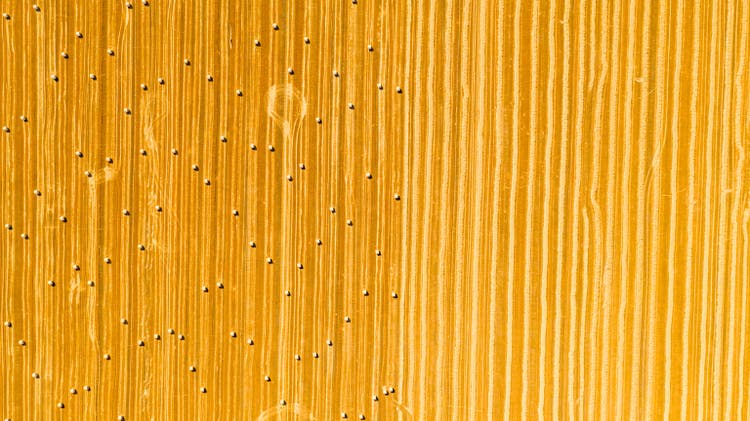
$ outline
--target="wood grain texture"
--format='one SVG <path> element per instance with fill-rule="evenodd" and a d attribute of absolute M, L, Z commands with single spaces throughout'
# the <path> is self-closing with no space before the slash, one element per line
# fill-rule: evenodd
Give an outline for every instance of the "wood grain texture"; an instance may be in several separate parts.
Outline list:
<path fill-rule="evenodd" d="M 458 419 L 750 419 L 750 274 L 750 174 L 744 153 L 750 145 L 749 1 L 478 0 L 168 1 L 126 1 L 0 0 L 0 165 L 0 320 L 0 417 L 13 420 L 270 419 Z"/>

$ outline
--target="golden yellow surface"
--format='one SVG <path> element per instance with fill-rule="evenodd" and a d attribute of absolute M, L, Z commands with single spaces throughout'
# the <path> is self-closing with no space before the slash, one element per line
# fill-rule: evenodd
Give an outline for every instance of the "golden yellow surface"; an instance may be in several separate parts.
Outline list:
<path fill-rule="evenodd" d="M 749 236 L 750 134 L 750 1 L 476 0 L 166 1 L 126 1 L 2 0 L 0 8 L 0 84 L 0 158 L 0 300 L 0 388 L 0 419 L 23 420 L 204 420 L 339 419 L 397 420 L 526 419 L 750 419 Z"/>

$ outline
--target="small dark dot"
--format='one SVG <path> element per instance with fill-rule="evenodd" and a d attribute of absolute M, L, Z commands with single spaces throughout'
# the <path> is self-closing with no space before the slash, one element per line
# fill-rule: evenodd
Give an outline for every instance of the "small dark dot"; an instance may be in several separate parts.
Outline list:
<path fill-rule="evenodd" d="M 355 108 L 353 103 L 348 103 L 348 105 L 347 105 L 350 110 L 354 110 L 354 108 Z"/>
<path fill-rule="evenodd" d="M 317 124 L 322 124 L 322 119 L 320 117 L 316 117 L 316 120 Z"/>
<path fill-rule="evenodd" d="M 372 45 L 368 45 L 367 48 L 369 52 L 373 52 L 374 51 L 374 47 Z"/>
<path fill-rule="evenodd" d="M 88 286 L 90 287 L 94 287 L 95 285 L 94 281 L 90 280 L 87 283 Z"/>
<path fill-rule="evenodd" d="M 194 366 L 190 366 L 189 369 L 190 372 L 196 372 L 196 367 Z"/>
<path fill-rule="evenodd" d="M 274 30 L 278 30 L 280 29 L 278 24 L 274 23 L 273 24 L 272 26 Z"/>
<path fill-rule="evenodd" d="M 353 226 L 353 221 L 350 219 L 349 218 L 346 222 L 348 226 Z"/>
<path fill-rule="evenodd" d="M 254 241 L 250 241 L 249 244 L 251 248 L 256 248 L 256 243 Z"/>
<path fill-rule="evenodd" d="M 62 53 L 61 51 L 61 57 L 65 59 L 68 59 L 69 57 L 68 53 L 67 53 L 63 51 Z"/>
<path fill-rule="evenodd" d="M 336 70 L 333 71 L 333 76 L 337 78 L 340 77 L 340 73 Z"/>
<path fill-rule="evenodd" d="M 398 298 L 398 294 L 396 292 L 392 292 L 391 295 L 391 296 L 393 299 L 397 299 Z"/>
<path fill-rule="evenodd" d="M 161 336 L 158 334 L 154 334 L 154 340 L 158 341 L 161 340 Z"/>
<path fill-rule="evenodd" d="M 88 177 L 90 178 L 94 176 L 93 175 L 90 171 L 86 170 L 85 172 L 84 170 L 84 174 Z"/>
<path fill-rule="evenodd" d="M 61 402 L 57 404 L 57 407 L 60 409 L 64 409 L 65 407 L 64 403 Z"/>
<path fill-rule="evenodd" d="M 292 180 L 293 182 L 293 176 L 291 175 L 287 175 L 286 177 L 287 181 L 291 182 Z"/>
<path fill-rule="evenodd" d="M 192 167 L 193 171 L 197 171 L 195 172 L 199 171 L 199 166 L 197 164 L 193 164 Z"/>
<path fill-rule="evenodd" d="M 300 163 L 298 166 L 300 170 L 304 170 L 306 169 L 306 165 L 304 163 Z"/>
<path fill-rule="evenodd" d="M 137 345 L 137 346 L 142 347 L 146 346 L 145 345 L 145 342 L 142 340 L 138 340 Z"/>
<path fill-rule="evenodd" d="M 257 150 L 257 146 L 254 144 L 250 144 L 250 149 L 254 151 Z"/>
<path fill-rule="evenodd" d="M 149 1 L 147 0 L 142 0 L 142 4 L 147 7 L 150 5 Z"/>
<path fill-rule="evenodd" d="M 368 179 L 372 179 L 373 177 L 373 175 L 371 173 L 367 172 L 366 174 L 366 178 Z"/>
<path fill-rule="evenodd" d="M 35 4 L 32 6 L 34 10 L 38 13 L 41 12 L 41 8 L 36 4 Z"/>
<path fill-rule="evenodd" d="M 399 194 L 394 194 L 394 196 L 393 197 L 395 201 L 400 201 L 401 198 Z"/>
<path fill-rule="evenodd" d="M 261 42 L 260 41 L 256 39 L 255 41 L 254 39 L 254 44 L 256 47 L 260 47 L 261 46 Z"/>
<path fill-rule="evenodd" d="M 75 36 L 80 39 L 81 38 L 83 38 L 83 34 L 81 32 L 77 32 L 76 31 Z"/>
<path fill-rule="evenodd" d="M 2 128 L 3 132 L 8 133 L 10 133 L 10 128 L 7 126 L 3 126 Z"/>
<path fill-rule="evenodd" d="M 224 284 L 220 282 L 217 282 L 216 285 L 217 288 L 220 289 L 224 289 Z"/>
<path fill-rule="evenodd" d="M 273 264 L 273 259 L 269 257 L 267 258 L 266 259 L 266 263 L 269 264 Z"/>
<path fill-rule="evenodd" d="M 271 380 L 270 376 L 265 376 L 264 379 L 266 382 L 270 382 Z"/>
<path fill-rule="evenodd" d="M 73 264 L 72 267 L 73 270 L 76 271 L 80 271 L 80 266 L 77 264 Z"/>
<path fill-rule="evenodd" d="M 316 245 L 320 246 L 321 244 L 322 246 L 322 240 L 318 239 L 316 239 Z"/>
<path fill-rule="evenodd" d="M 191 61 L 188 59 L 184 59 L 183 62 L 186 66 L 190 66 L 191 65 Z"/>
<path fill-rule="evenodd" d="M 140 83 L 140 88 L 144 91 L 148 90 L 148 86 L 146 84 L 142 83 L 141 85 Z"/>
<path fill-rule="evenodd" d="M 298 262 L 296 265 L 296 267 L 300 270 L 304 269 L 304 266 L 302 265 L 303 264 Z"/>
<path fill-rule="evenodd" d="M 48 282 L 47 282 L 50 287 L 55 287 L 56 285 L 56 283 L 52 280 L 48 280 Z"/>
<path fill-rule="evenodd" d="M 147 155 L 147 151 L 144 149 L 140 149 L 139 152 L 142 156 L 146 156 Z"/>
<path fill-rule="evenodd" d="M 254 343 L 253 339 L 247 339 L 247 341 L 246 341 L 248 345 L 254 345 Z"/>
<path fill-rule="evenodd" d="M 208 74 L 210 75 L 207 75 L 207 81 L 209 82 L 213 82 L 213 80 L 214 80 L 212 75 Z"/>
<path fill-rule="evenodd" d="M 244 96 L 243 95 L 243 94 L 242 90 L 238 89 L 236 91 L 236 95 L 240 97 Z"/>
<path fill-rule="evenodd" d="M 157 80 L 158 84 L 163 85 L 165 84 L 165 80 L 162 78 L 158 78 Z"/>
<path fill-rule="evenodd" d="M 311 42 L 309 37 L 304 37 L 304 43 L 306 44 L 310 44 L 310 42 Z"/>
<path fill-rule="evenodd" d="M 106 264 L 111 264 L 112 260 L 110 259 L 112 258 L 106 257 L 103 259 Z"/>
<path fill-rule="evenodd" d="M 227 143 L 228 140 L 226 136 L 220 136 L 220 141 L 223 143 Z"/>
<path fill-rule="evenodd" d="M 330 213 L 335 214 L 336 211 L 334 207 L 330 207 L 329 209 Z"/>
<path fill-rule="evenodd" d="M 237 337 L 237 333 L 235 331 L 231 331 L 233 332 L 230 332 L 230 337 L 235 338 Z"/>
<path fill-rule="evenodd" d="M 344 320 L 346 323 L 350 323 L 351 322 L 351 318 L 349 316 L 345 316 L 344 319 Z"/>
<path fill-rule="evenodd" d="M 206 392 L 207 394 L 207 389 L 204 387 L 202 387 L 198 390 L 200 390 L 200 392 L 205 394 Z"/>
<path fill-rule="evenodd" d="M 131 2 L 127 2 L 125 3 L 127 8 L 130 9 L 134 8 L 133 7 L 132 3 Z"/>
<path fill-rule="evenodd" d="M 29 235 L 25 233 L 22 233 L 21 236 L 22 239 L 27 240 L 29 239 Z"/>
<path fill-rule="evenodd" d="M 51 78 L 54 82 L 58 82 L 59 80 L 58 76 L 54 74 L 53 75 L 52 73 Z"/>
<path fill-rule="evenodd" d="M 399 94 L 403 93 L 402 88 L 397 86 L 396 88 L 396 92 Z"/>
<path fill-rule="evenodd" d="M 110 354 L 104 354 L 104 357 L 103 355 L 104 360 L 111 360 L 111 358 Z"/>
<path fill-rule="evenodd" d="M 38 190 L 34 190 L 33 193 L 37 196 L 41 196 L 41 192 Z"/>
<path fill-rule="evenodd" d="M 162 210 L 163 210 L 161 206 L 157 205 L 155 207 L 156 212 L 162 212 Z"/>
<path fill-rule="evenodd" d="M 132 113 L 132 111 L 128 108 L 124 108 L 123 111 L 126 115 L 131 115 Z"/>
<path fill-rule="evenodd" d="M 267 147 L 269 151 L 273 152 L 275 151 L 275 147 L 272 145 L 268 145 L 268 147 Z"/>
<path fill-rule="evenodd" d="M 129 216 L 130 214 L 129 210 L 125 209 L 124 210 L 123 208 L 122 213 L 125 216 Z"/>
<path fill-rule="evenodd" d="M 208 293 L 209 292 L 209 288 L 206 286 L 202 286 L 201 291 L 205 293 Z"/>
<path fill-rule="evenodd" d="M 235 209 L 233 210 L 232 211 L 232 215 L 237 216 L 239 216 L 239 211 Z"/>
<path fill-rule="evenodd" d="M 91 391 L 91 387 L 87 385 L 84 385 L 83 388 L 83 390 L 88 392 Z"/>
<path fill-rule="evenodd" d="M 170 335 L 174 335 L 175 334 L 175 330 L 171 328 L 167 329 L 167 331 Z"/>
<path fill-rule="evenodd" d="M 376 256 L 381 256 L 382 254 L 381 250 L 377 249 L 376 250 L 375 252 Z"/>
<path fill-rule="evenodd" d="M 89 77 L 90 79 L 95 81 L 96 79 L 97 81 L 97 78 L 95 74 L 91 73 L 90 75 L 89 73 Z"/>
<path fill-rule="evenodd" d="M 13 226 L 10 224 L 5 224 L 5 228 L 10 231 L 11 230 L 13 229 Z"/>
<path fill-rule="evenodd" d="M 333 344 L 332 340 L 328 339 L 326 342 L 329 347 L 333 346 Z"/>
<path fill-rule="evenodd" d="M 146 249 L 146 247 L 142 244 L 138 244 L 138 246 L 137 246 L 140 251 L 145 251 Z"/>
<path fill-rule="evenodd" d="M 172 155 L 176 155 L 174 156 L 178 155 L 178 150 L 173 148 L 171 151 Z"/>
<path fill-rule="evenodd" d="M 3 13 L 2 15 L 5 20 L 10 20 L 11 18 L 9 14 L 7 13 Z"/>
<path fill-rule="evenodd" d="M 365 289 L 363 289 L 362 292 L 363 296 L 369 296 L 369 291 Z"/>
<path fill-rule="evenodd" d="M 114 56 L 115 54 L 114 50 L 113 49 L 109 49 L 108 48 L 107 53 L 110 56 Z"/>
<path fill-rule="evenodd" d="M 377 87 L 379 90 L 383 90 L 384 88 L 384 87 L 380 82 L 379 84 L 378 82 Z"/>
<path fill-rule="evenodd" d="M 207 187 L 208 186 L 211 184 L 211 181 L 208 179 L 204 179 L 204 183 Z"/>
<path fill-rule="evenodd" d="M 110 157 L 106 157 L 105 160 L 107 163 L 111 164 L 113 163 L 113 159 Z"/>

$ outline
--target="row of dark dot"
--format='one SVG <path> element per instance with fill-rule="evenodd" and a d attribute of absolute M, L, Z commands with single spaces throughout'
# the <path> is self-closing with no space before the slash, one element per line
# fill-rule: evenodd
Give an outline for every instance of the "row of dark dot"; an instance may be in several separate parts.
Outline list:
<path fill-rule="evenodd" d="M 395 393 L 395 389 L 391 387 L 387 389 L 383 387 L 383 394 L 387 396 L 390 393 Z M 197 371 L 197 369 L 194 365 L 188 366 L 188 371 L 193 373 Z M 103 355 L 103 359 L 108 361 L 111 360 L 111 355 L 107 353 Z M 32 377 L 38 380 L 41 376 L 37 373 L 33 371 Z M 233 331 L 229 333 L 231 338 L 237 338 L 237 333 Z M 263 377 L 265 382 L 271 382 L 271 377 L 267 375 Z M 154 334 L 154 340 L 158 341 L 162 339 L 159 334 Z M 300 354 L 295 354 L 294 359 L 299 362 L 301 358 Z M 207 393 L 207 390 L 204 386 L 198 389 L 202 393 Z M 77 394 L 77 390 L 73 387 L 69 392 L 74 395 Z M 372 401 L 379 401 L 378 395 L 372 395 Z M 140 339 L 137 344 L 141 347 L 145 346 L 145 343 Z M 127 319 L 122 318 L 120 322 L 124 325 L 128 324 Z M 83 386 L 83 389 L 88 392 L 92 390 L 89 386 Z M 12 323 L 6 320 L 5 325 L 7 327 L 12 327 Z M 334 345 L 330 339 L 326 341 L 326 342 L 329 347 Z M 316 352 L 313 352 L 313 358 L 317 359 L 320 355 Z M 250 345 L 254 345 L 254 341 L 248 338 L 247 343 Z M 280 406 L 285 406 L 286 402 L 283 398 L 280 402 Z M 174 329 L 168 329 L 168 333 L 173 334 L 175 333 Z M 22 346 L 26 345 L 25 341 L 22 340 L 18 342 Z M 61 401 L 57 406 L 62 409 L 64 405 Z M 184 340 L 184 335 L 179 335 L 179 340 Z M 342 413 L 342 418 L 347 418 L 346 413 Z"/>
<path fill-rule="evenodd" d="M 60 55 L 65 59 L 69 59 L 69 54 L 64 51 Z M 193 63 L 188 59 L 184 59 L 183 62 L 186 66 L 189 66 Z M 116 55 L 113 49 L 108 49 L 107 51 L 108 55 L 112 56 Z M 59 78 L 56 74 L 52 74 L 51 79 L 56 82 L 58 82 Z M 148 86 L 143 82 L 140 86 L 143 91 L 148 90 Z M 166 81 L 162 78 L 158 78 L 157 81 L 160 85 L 164 85 Z M 214 80 L 213 76 L 208 73 L 207 78 L 208 82 L 213 82 Z M 92 73 L 88 75 L 91 80 L 97 80 L 97 76 Z M 238 89 L 234 92 L 239 96 L 243 96 L 242 89 Z M 404 92 L 401 87 L 397 85 L 396 92 L 400 94 Z M 333 76 L 339 78 L 340 74 L 337 70 L 333 70 Z M 124 108 L 125 114 L 129 115 L 133 112 L 128 108 Z M 77 38 L 83 38 L 83 35 L 80 31 L 75 33 Z M 10 131 L 9 127 L 3 125 L 3 130 L 8 134 Z M 291 67 L 287 69 L 288 74 L 294 75 L 294 71 Z M 347 106 L 350 110 L 354 109 L 354 103 L 348 103 Z M 304 37 L 305 44 L 310 44 L 310 37 Z M 380 83 L 376 83 L 379 90 L 383 90 L 384 86 Z M 374 51 L 374 47 L 368 44 L 367 48 L 370 52 Z M 260 40 L 255 40 L 254 43 L 257 47 L 261 46 Z M 319 116 L 315 119 L 319 124 L 323 123 Z M 277 24 L 273 24 L 274 29 L 278 30 L 279 28 Z M 23 120 L 24 116 L 20 116 Z"/>
<path fill-rule="evenodd" d="M 127 9 L 133 9 L 133 3 L 129 1 L 125 1 L 125 5 Z M 41 12 L 41 8 L 36 4 L 32 5 L 33 10 L 39 13 Z M 150 6 L 150 4 L 149 0 L 142 0 L 141 3 L 146 7 Z M 7 13 L 3 13 L 2 15 L 4 19 L 9 20 L 10 20 L 10 15 Z M 277 24 L 274 24 L 274 30 L 278 30 L 279 28 Z M 357 4 L 357 0 L 352 0 L 352 4 L 356 5 Z"/>

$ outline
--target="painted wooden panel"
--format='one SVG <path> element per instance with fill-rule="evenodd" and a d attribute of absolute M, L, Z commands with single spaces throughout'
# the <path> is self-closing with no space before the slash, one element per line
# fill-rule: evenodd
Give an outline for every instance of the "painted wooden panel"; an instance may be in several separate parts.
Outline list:
<path fill-rule="evenodd" d="M 0 0 L 0 224 L 0 418 L 13 420 L 368 419 L 398 420 L 463 419 L 750 419 L 749 276 L 750 171 L 744 154 L 750 145 L 749 1 L 745 0 L 648 1 L 574 0 L 257 0 L 132 1 Z"/>

